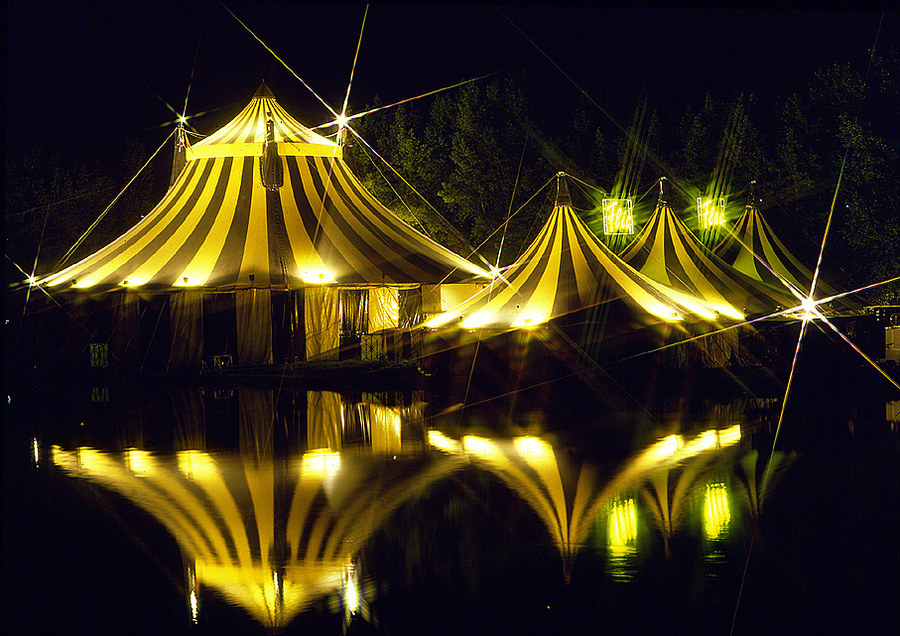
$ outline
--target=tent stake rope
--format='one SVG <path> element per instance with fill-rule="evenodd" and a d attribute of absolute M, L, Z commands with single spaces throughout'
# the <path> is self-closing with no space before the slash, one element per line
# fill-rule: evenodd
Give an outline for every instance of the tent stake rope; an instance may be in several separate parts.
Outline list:
<path fill-rule="evenodd" d="M 106 215 L 117 201 L 127 189 L 137 178 L 156 156 L 169 140 L 175 133 L 177 129 L 173 129 L 158 148 L 154 152 L 151 156 L 136 173 L 89 227 L 66 253 L 58 263 L 54 269 L 60 269 L 65 263 Z"/>

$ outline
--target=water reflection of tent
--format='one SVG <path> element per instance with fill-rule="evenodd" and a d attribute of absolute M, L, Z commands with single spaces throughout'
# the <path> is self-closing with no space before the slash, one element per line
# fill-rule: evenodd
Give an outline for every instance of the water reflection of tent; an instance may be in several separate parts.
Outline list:
<path fill-rule="evenodd" d="M 705 304 L 694 297 L 668 288 L 653 281 L 628 266 L 594 235 L 573 209 L 564 173 L 557 177 L 557 198 L 550 216 L 536 238 L 515 262 L 492 284 L 465 301 L 426 323 L 430 327 L 437 327 L 461 320 L 462 328 L 494 327 L 507 328 L 528 328 L 574 312 L 621 301 L 629 310 L 629 322 L 672 322 L 686 320 L 711 319 L 714 315 Z"/>
<path fill-rule="evenodd" d="M 52 451 L 53 463 L 68 473 L 119 493 L 157 518 L 175 538 L 188 560 L 188 579 L 211 588 L 245 610 L 265 626 L 283 627 L 298 613 L 322 596 L 340 592 L 354 574 L 356 553 L 396 509 L 431 484 L 457 469 L 451 458 L 420 457 L 413 462 L 384 462 L 377 453 L 367 457 L 356 451 L 350 458 L 324 447 L 278 457 L 273 451 L 271 412 L 264 397 L 241 412 L 241 453 L 214 453 L 191 447 L 166 456 L 135 448 L 114 453 L 83 446 L 69 451 L 55 445 Z"/>
<path fill-rule="evenodd" d="M 623 260 L 649 278 L 704 299 L 720 314 L 731 319 L 741 319 L 749 314 L 768 314 L 779 308 L 788 308 L 797 304 L 795 298 L 781 286 L 773 288 L 736 270 L 721 260 L 695 236 L 677 216 L 664 198 L 660 180 L 660 197 L 654 213 L 635 238 L 621 254 Z"/>
<path fill-rule="evenodd" d="M 614 513 L 616 499 L 661 475 L 667 476 L 670 469 L 682 465 L 698 467 L 692 473 L 697 473 L 721 450 L 736 445 L 741 439 L 740 424 L 726 429 L 709 429 L 688 440 L 676 435 L 667 436 L 649 445 L 633 457 L 611 477 L 601 475 L 597 466 L 587 461 L 577 462 L 546 440 L 532 436 L 519 437 L 512 440 L 496 440 L 475 436 L 464 436 L 460 442 L 431 429 L 427 435 L 429 444 L 451 455 L 464 455 L 493 473 L 530 505 L 542 520 L 562 558 L 565 579 L 569 582 L 578 552 L 589 542 L 589 537 L 595 531 L 598 514 L 611 507 Z M 654 508 L 654 516 L 662 514 L 671 519 L 670 499 L 657 494 L 658 505 Z M 683 504 L 685 495 L 696 482 L 692 479 L 682 479 L 686 490 L 677 497 L 678 506 Z M 673 525 L 668 523 L 662 529 L 667 542 Z M 633 503 L 629 513 L 634 514 Z"/>
<path fill-rule="evenodd" d="M 487 275 L 474 265 L 410 227 L 367 193 L 342 159 L 342 147 L 298 124 L 278 103 L 264 84 L 245 108 L 228 124 L 196 145 L 183 147 L 184 164 L 164 198 L 128 232 L 90 256 L 41 280 L 43 287 L 70 292 L 76 298 L 101 295 L 117 308 L 120 329 L 150 296 L 162 294 L 167 297 L 172 331 L 169 366 L 195 365 L 210 355 L 232 353 L 239 364 L 268 364 L 274 356 L 282 358 L 336 358 L 343 325 L 359 334 L 397 328 L 403 320 L 399 313 L 420 317 L 422 286 L 459 283 Z M 237 339 L 227 343 L 224 335 L 230 327 Z"/>

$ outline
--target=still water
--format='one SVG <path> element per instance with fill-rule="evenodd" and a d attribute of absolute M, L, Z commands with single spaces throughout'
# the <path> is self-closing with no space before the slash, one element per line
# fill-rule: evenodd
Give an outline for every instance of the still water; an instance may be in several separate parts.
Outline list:
<path fill-rule="evenodd" d="M 898 633 L 898 436 L 889 401 L 878 391 L 865 391 L 866 375 L 854 385 L 799 379 L 773 450 L 782 396 L 705 384 L 626 407 L 608 398 L 623 388 L 560 382 L 502 392 L 492 401 L 483 383 L 463 395 L 449 385 L 350 391 L 153 384 L 83 376 L 58 385 L 39 384 L 8 399 L 4 443 L 4 623 L 15 633 L 311 633 L 460 634 L 713 633 L 822 633 Z"/>

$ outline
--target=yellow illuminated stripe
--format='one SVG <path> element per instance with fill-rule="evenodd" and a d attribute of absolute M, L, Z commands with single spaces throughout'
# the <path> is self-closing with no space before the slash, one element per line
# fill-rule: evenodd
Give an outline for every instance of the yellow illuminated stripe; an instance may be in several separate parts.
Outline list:
<path fill-rule="evenodd" d="M 186 160 L 191 161 L 204 158 L 262 156 L 264 144 L 259 142 L 249 143 L 217 144 L 205 146 L 193 146 L 186 149 Z M 342 158 L 342 147 L 334 145 L 302 143 L 277 141 L 277 151 L 280 156 L 313 156 Z"/>
<path fill-rule="evenodd" d="M 683 234 L 677 231 L 676 223 L 668 218 L 674 214 L 667 207 L 666 212 L 666 219 L 677 259 L 681 264 L 694 287 L 696 288 L 704 299 L 711 303 L 724 314 L 740 319 L 744 316 L 728 302 L 708 279 L 699 269 L 690 255 L 683 239 Z M 660 235 L 665 234 L 661 231 Z"/>
<path fill-rule="evenodd" d="M 326 191 L 336 211 L 353 229 L 366 245 L 380 254 L 390 257 L 392 249 L 386 244 L 367 227 L 361 224 L 357 216 L 353 214 L 342 196 L 338 196 L 338 192 L 349 198 L 353 198 L 352 193 L 346 189 L 346 183 L 341 182 L 341 171 L 338 166 L 331 166 L 331 162 L 315 162 L 321 179 L 326 185 Z M 371 269 L 368 258 L 358 251 L 344 232 L 328 232 L 329 238 L 345 257 L 349 254 L 353 254 L 355 260 L 348 259 L 357 271 L 366 271 Z M 425 273 L 409 261 L 396 264 L 401 271 L 407 273 L 414 278 L 425 278 Z M 387 235 L 396 234 L 384 225 L 380 223 L 372 216 L 368 216 L 368 220 L 385 231 Z M 363 203 L 357 199 L 356 204 Z"/>
<path fill-rule="evenodd" d="M 670 273 L 666 267 L 665 258 L 665 232 L 661 229 L 654 234 L 653 239 L 653 243 L 651 247 L 646 261 L 640 271 L 643 274 L 652 279 L 665 284 L 671 284 Z"/>
<path fill-rule="evenodd" d="M 70 266 L 58 273 L 47 278 L 44 284 L 54 286 L 64 283 L 68 283 L 73 279 L 79 280 L 78 288 L 85 286 L 80 279 L 82 273 L 97 263 L 101 262 L 121 245 L 127 243 L 135 234 L 162 214 L 168 202 L 178 190 L 179 183 L 182 179 L 186 179 L 186 172 L 182 172 L 180 178 L 167 193 L 161 202 L 137 224 L 124 234 L 111 243 L 102 248 L 93 254 Z M 97 280 L 92 276 L 90 280 Z"/>
<path fill-rule="evenodd" d="M 285 186 L 279 192 L 288 242 L 293 253 L 294 260 L 298 267 L 300 272 L 323 272 L 327 269 L 319 254 L 313 245 L 312 238 L 307 232 L 302 220 L 300 211 L 297 206 L 297 200 L 309 199 L 315 213 L 319 204 L 315 195 L 311 196 L 304 182 L 296 183 L 292 181 L 293 176 L 290 170 L 284 170 Z M 305 173 L 302 166 L 303 162 L 299 162 L 301 175 Z"/>
<path fill-rule="evenodd" d="M 581 220 L 574 212 L 571 213 L 572 222 L 566 225 L 570 249 L 570 258 L 572 262 L 576 281 L 576 287 L 580 301 L 584 303 L 592 301 L 595 295 L 594 291 L 599 283 L 601 276 L 600 272 L 595 273 L 590 270 L 587 261 L 587 257 L 584 251 L 586 246 L 591 243 L 591 236 Z"/>
<path fill-rule="evenodd" d="M 539 324 L 545 322 L 550 319 L 558 290 L 564 228 L 559 228 L 552 236 L 554 243 L 548 246 L 549 254 L 549 260 L 541 276 L 539 283 L 514 322 L 512 326 L 521 327 Z M 555 225 L 563 225 L 561 216 L 559 216 Z"/>
<path fill-rule="evenodd" d="M 216 212 L 214 223 L 204 238 L 201 245 L 187 266 L 174 282 L 176 286 L 182 286 L 184 277 L 188 278 L 187 286 L 202 285 L 206 283 L 221 253 L 233 222 L 241 183 L 241 175 L 244 164 L 240 159 L 232 162 L 222 203 Z"/>
<path fill-rule="evenodd" d="M 206 182 L 194 206 L 190 208 L 189 213 L 162 246 L 161 246 L 134 271 L 126 278 L 133 284 L 141 284 L 152 277 L 168 264 L 189 237 L 201 220 L 215 192 L 215 185 L 224 167 L 224 161 L 216 158 L 213 163 L 209 178 Z M 181 276 L 188 275 L 192 281 L 194 277 L 189 274 L 182 274 Z M 169 283 L 174 281 L 163 281 Z"/>
<path fill-rule="evenodd" d="M 612 254 L 608 255 L 598 246 L 594 246 L 593 250 L 603 267 L 620 288 L 647 312 L 665 321 L 676 321 L 682 319 L 681 315 L 676 311 L 674 307 L 660 300 L 649 293 L 640 285 L 635 282 L 626 272 L 627 265 Z M 649 281 L 643 275 L 632 269 L 635 276 L 644 278 L 645 283 Z M 655 285 L 649 285 L 658 291 L 659 287 Z"/>
<path fill-rule="evenodd" d="M 177 453 L 178 466 L 186 476 L 201 485 L 209 498 L 216 504 L 220 516 L 224 520 L 233 539 L 238 560 L 242 567 L 250 567 L 253 562 L 242 514 L 227 485 L 221 475 L 214 459 L 207 452 L 196 450 L 184 450 Z"/>
<path fill-rule="evenodd" d="M 312 514 L 311 506 L 321 488 L 322 483 L 320 479 L 311 480 L 300 477 L 297 481 L 289 510 L 286 531 L 290 548 L 290 565 L 298 565 L 300 555 L 303 551 L 300 542 L 303 538 L 303 529 L 310 514 Z M 306 553 L 304 557 L 308 558 L 317 556 Z"/>
<path fill-rule="evenodd" d="M 239 271 L 239 278 L 241 282 L 248 280 L 251 273 L 255 276 L 255 285 L 262 286 L 267 286 L 270 282 L 267 222 L 266 189 L 260 185 L 257 167 L 258 159 L 253 159 L 253 186 L 251 192 L 251 198 L 247 231 L 242 259 Z"/>
<path fill-rule="evenodd" d="M 184 514 L 179 506 L 174 505 L 169 498 L 150 486 L 145 478 L 138 478 L 127 472 L 121 464 L 113 461 L 105 454 L 93 448 L 81 447 L 74 454 L 80 467 L 73 471 L 77 475 L 118 491 L 132 500 L 142 504 L 166 525 L 173 533 L 180 544 L 185 546 L 196 555 L 204 554 L 213 557 L 205 548 L 204 533 L 199 531 L 191 517 Z"/>
<path fill-rule="evenodd" d="M 203 170 L 199 168 L 193 176 L 191 181 L 184 189 L 181 196 L 153 228 L 138 239 L 130 241 L 124 237 L 110 245 L 117 247 L 124 244 L 128 245 L 119 255 L 94 268 L 90 273 L 78 279 L 78 287 L 88 287 L 103 280 L 110 274 L 126 263 L 143 249 L 174 222 L 182 208 L 186 206 L 189 199 L 195 190 L 202 185 L 201 179 Z M 141 228 L 149 222 L 146 217 L 141 224 Z"/>
<path fill-rule="evenodd" d="M 486 272 L 431 239 L 398 218 L 368 192 L 349 170 L 336 170 L 338 182 L 350 200 L 364 210 L 368 208 L 377 210 L 389 219 L 396 218 L 395 224 L 372 216 L 369 220 L 387 235 L 391 237 L 414 254 L 425 252 L 437 252 L 464 271 L 482 276 L 487 276 Z"/>
<path fill-rule="evenodd" d="M 260 558 L 262 563 L 269 563 L 275 535 L 275 516 L 274 495 L 275 487 L 274 466 L 271 457 L 265 458 L 256 465 L 245 459 L 243 462 L 247 485 L 253 502 L 254 516 L 258 531 Z M 247 540 L 247 533 L 245 529 L 241 534 L 242 539 Z"/>

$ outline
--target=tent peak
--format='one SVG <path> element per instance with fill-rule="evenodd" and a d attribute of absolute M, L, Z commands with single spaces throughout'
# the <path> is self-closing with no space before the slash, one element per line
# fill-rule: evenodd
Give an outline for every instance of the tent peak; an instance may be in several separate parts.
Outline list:
<path fill-rule="evenodd" d="M 254 95 L 254 99 L 263 98 L 270 98 L 274 99 L 274 95 L 263 80 Z"/>
<path fill-rule="evenodd" d="M 567 184 L 566 175 L 563 171 L 562 172 L 557 173 L 557 193 L 554 207 L 572 207 L 572 203 Z"/>

